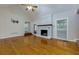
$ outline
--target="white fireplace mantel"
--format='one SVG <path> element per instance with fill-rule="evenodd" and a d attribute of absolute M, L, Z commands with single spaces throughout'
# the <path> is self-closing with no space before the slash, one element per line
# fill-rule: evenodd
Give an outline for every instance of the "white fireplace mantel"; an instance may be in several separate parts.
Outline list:
<path fill-rule="evenodd" d="M 38 26 L 36 32 L 37 32 L 36 36 L 37 36 L 49 39 L 52 38 L 52 26 Z M 47 30 L 47 36 L 45 36 L 41 35 L 41 30 Z"/>

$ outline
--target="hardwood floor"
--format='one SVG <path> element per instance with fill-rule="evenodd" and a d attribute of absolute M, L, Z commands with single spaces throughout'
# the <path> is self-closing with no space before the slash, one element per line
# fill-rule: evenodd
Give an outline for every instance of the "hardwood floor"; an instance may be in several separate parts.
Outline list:
<path fill-rule="evenodd" d="M 41 38 L 31 35 L 24 37 L 19 37 L 4 39 L 0 40 L 0 54 L 3 55 L 79 55 L 79 49 L 76 44 L 77 43 L 71 42 L 67 42 L 55 39 L 47 40 L 43 38 Z"/>

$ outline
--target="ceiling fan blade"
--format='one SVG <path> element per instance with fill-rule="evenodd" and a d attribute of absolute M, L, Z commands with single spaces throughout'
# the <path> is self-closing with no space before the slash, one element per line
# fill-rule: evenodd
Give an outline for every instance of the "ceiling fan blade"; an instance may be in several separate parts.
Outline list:
<path fill-rule="evenodd" d="M 30 5 L 28 4 L 22 4 L 20 5 L 26 6 Z"/>
<path fill-rule="evenodd" d="M 32 11 L 36 11 L 33 9 L 32 7 Z"/>
<path fill-rule="evenodd" d="M 24 9 L 27 10 L 28 10 L 28 8 Z"/>
<path fill-rule="evenodd" d="M 33 6 L 31 7 L 38 8 L 38 6 L 37 6 Z"/>

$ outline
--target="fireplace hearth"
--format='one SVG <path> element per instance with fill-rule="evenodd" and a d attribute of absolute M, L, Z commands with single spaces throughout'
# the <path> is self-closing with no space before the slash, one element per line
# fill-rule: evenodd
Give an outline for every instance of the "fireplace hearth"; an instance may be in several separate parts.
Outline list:
<path fill-rule="evenodd" d="M 41 35 L 43 36 L 47 36 L 48 35 L 47 30 L 41 30 Z"/>

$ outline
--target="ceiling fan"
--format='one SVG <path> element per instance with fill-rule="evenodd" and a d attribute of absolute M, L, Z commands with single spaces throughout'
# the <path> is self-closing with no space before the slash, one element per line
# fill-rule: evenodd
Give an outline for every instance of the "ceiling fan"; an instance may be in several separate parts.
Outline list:
<path fill-rule="evenodd" d="M 31 4 L 22 4 L 25 8 L 26 11 L 31 10 L 31 11 L 35 11 L 38 7 L 38 6 Z"/>

